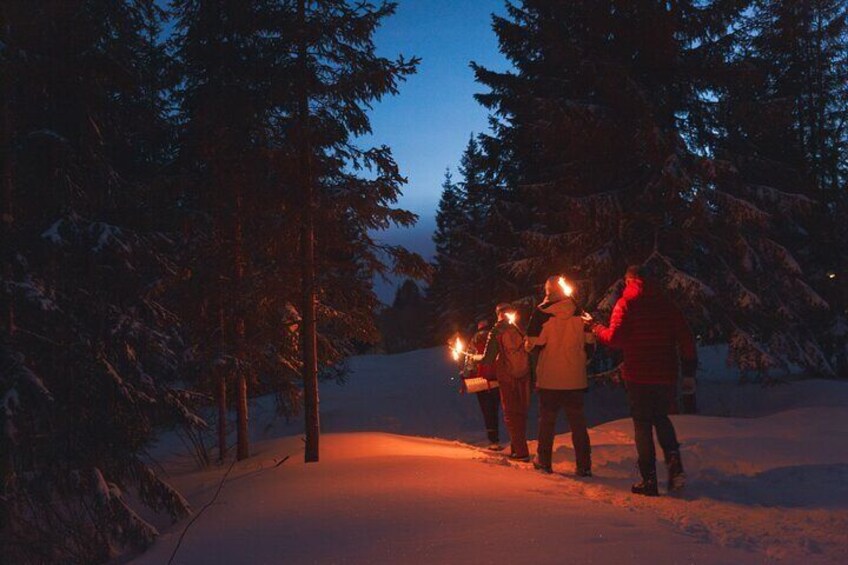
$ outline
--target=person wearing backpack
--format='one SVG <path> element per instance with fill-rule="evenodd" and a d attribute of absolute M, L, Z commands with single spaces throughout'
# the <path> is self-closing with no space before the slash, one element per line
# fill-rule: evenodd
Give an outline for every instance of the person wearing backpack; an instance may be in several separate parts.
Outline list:
<path fill-rule="evenodd" d="M 500 389 L 494 373 L 494 368 L 491 364 L 476 363 L 469 359 L 464 372 L 464 378 L 486 378 L 489 384 L 489 389 L 474 393 L 478 401 L 486 428 L 489 442 L 488 450 L 499 451 L 504 448 L 500 445 L 499 424 Z M 490 331 L 491 322 L 487 319 L 481 319 L 477 325 L 477 331 L 471 341 L 469 351 L 472 354 L 484 352 Z"/>
<path fill-rule="evenodd" d="M 570 428 L 575 454 L 577 477 L 591 477 L 591 449 L 584 409 L 584 395 L 588 388 L 586 364 L 586 344 L 595 343 L 595 338 L 578 315 L 575 301 L 564 294 L 557 284 L 557 277 L 550 277 L 545 285 L 546 299 L 536 307 L 543 321 L 537 336 L 527 336 L 525 343 L 527 352 L 540 348 L 536 370 L 536 385 L 539 401 L 539 424 L 536 468 L 548 473 L 552 473 L 552 457 L 556 420 L 560 409 L 564 410 Z"/>
<path fill-rule="evenodd" d="M 472 356 L 472 360 L 494 365 L 494 370 L 501 392 L 501 401 L 504 418 L 511 442 L 511 451 L 510 458 L 523 461 L 530 461 L 530 456 L 526 436 L 526 431 L 530 394 L 530 380 L 529 357 L 524 348 L 524 335 L 517 326 L 510 322 L 507 314 L 514 313 L 515 309 L 508 303 L 500 303 L 496 308 L 497 322 L 489 333 L 484 353 Z"/>

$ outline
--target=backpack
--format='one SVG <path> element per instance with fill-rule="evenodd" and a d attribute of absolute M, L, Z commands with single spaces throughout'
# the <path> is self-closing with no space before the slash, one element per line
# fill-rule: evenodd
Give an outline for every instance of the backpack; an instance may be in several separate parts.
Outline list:
<path fill-rule="evenodd" d="M 510 381 L 516 381 L 529 378 L 530 374 L 529 356 L 524 347 L 524 338 L 517 328 L 510 325 L 503 329 L 498 336 L 499 351 L 495 363 L 495 372 L 499 380 Z"/>

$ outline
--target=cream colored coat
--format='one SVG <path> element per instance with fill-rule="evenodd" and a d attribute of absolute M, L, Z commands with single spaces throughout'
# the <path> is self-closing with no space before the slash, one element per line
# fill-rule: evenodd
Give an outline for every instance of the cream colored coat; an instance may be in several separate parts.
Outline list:
<path fill-rule="evenodd" d="M 525 347 L 528 351 L 537 346 L 542 347 L 536 368 L 536 386 L 541 389 L 568 390 L 587 389 L 586 355 L 584 345 L 588 343 L 594 343 L 594 336 L 590 333 L 585 333 L 583 320 L 575 314 L 576 307 L 572 300 L 563 300 L 539 309 L 552 315 L 543 325 L 539 337 L 528 337 L 525 342 Z"/>

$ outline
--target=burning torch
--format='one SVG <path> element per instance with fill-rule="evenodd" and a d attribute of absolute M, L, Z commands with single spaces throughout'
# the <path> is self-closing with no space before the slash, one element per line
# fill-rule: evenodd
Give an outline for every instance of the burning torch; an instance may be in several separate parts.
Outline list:
<path fill-rule="evenodd" d="M 466 356 L 469 354 L 464 350 L 465 346 L 461 338 L 457 336 L 455 341 L 451 348 L 451 353 L 454 361 L 459 361 L 461 356 Z"/>
<path fill-rule="evenodd" d="M 565 279 L 563 276 L 559 276 L 557 283 L 559 287 L 565 296 L 569 298 L 573 296 L 574 289 Z"/>

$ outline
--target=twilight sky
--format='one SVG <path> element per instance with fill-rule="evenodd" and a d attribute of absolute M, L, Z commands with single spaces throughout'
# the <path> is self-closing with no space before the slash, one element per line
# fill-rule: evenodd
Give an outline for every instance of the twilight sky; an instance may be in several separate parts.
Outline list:
<path fill-rule="evenodd" d="M 398 0 L 397 13 L 387 20 L 374 38 L 380 55 L 391 57 L 401 54 L 407 57 L 417 56 L 422 59 L 418 72 L 401 85 L 399 96 L 384 99 L 372 111 L 373 136 L 363 141 L 391 146 L 402 173 L 409 179 L 399 205 L 418 214 L 420 219 L 416 228 L 405 230 L 393 229 L 378 235 L 378 240 L 404 245 L 430 259 L 434 249 L 431 238 L 435 223 L 435 215 L 445 170 L 448 166 L 456 175 L 456 167 L 470 135 L 487 130 L 487 112 L 473 99 L 473 95 L 484 90 L 475 80 L 468 63 L 472 60 L 489 68 L 504 69 L 509 65 L 499 52 L 496 38 L 491 28 L 491 13 L 504 13 L 504 0 Z M 390 303 L 393 298 L 395 284 L 377 281 L 376 290 L 382 301 Z"/>

